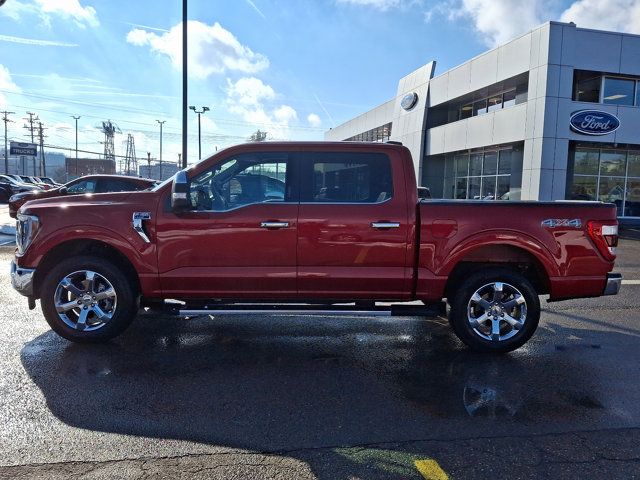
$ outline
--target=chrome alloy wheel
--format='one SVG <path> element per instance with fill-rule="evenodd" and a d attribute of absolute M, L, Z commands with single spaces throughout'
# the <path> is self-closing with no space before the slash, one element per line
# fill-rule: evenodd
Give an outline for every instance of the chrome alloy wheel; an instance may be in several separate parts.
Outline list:
<path fill-rule="evenodd" d="M 486 340 L 497 342 L 508 340 L 514 336 L 523 328 L 526 321 L 527 307 L 525 298 L 520 291 L 508 283 L 494 282 L 485 285 L 480 288 L 472 295 L 467 307 L 467 316 L 469 324 L 477 335 Z"/>
<path fill-rule="evenodd" d="M 111 320 L 116 310 L 117 304 L 117 295 L 111 283 L 103 276 L 96 272 L 87 270 L 81 270 L 72 273 L 63 278 L 58 284 L 54 294 L 54 304 L 60 318 L 67 326 L 79 331 L 92 331 L 101 328 Z"/>

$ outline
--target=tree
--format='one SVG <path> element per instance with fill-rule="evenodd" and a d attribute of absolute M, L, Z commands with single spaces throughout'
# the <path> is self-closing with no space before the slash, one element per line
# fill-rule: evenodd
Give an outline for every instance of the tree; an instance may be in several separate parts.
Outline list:
<path fill-rule="evenodd" d="M 259 129 L 257 131 L 252 134 L 251 135 L 248 140 L 252 142 L 260 142 L 265 141 L 267 136 L 267 132 L 264 132 Z"/>

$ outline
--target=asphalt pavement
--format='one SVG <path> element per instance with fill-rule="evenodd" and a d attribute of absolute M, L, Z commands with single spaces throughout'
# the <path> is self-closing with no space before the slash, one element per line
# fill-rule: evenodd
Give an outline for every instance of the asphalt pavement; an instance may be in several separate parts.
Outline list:
<path fill-rule="evenodd" d="M 8 274 L 0 275 L 0 478 L 218 478 L 331 479 L 640 478 L 640 240 L 640 232 L 629 231 L 621 241 L 618 271 L 623 271 L 627 282 L 618 296 L 545 304 L 540 327 L 527 346 L 509 355 L 479 355 L 468 352 L 453 335 L 444 319 L 325 318 L 294 316 L 201 317 L 185 320 L 143 313 L 125 334 L 108 344 L 95 346 L 71 344 L 49 331 L 40 310 L 28 311 L 26 300 L 11 289 Z M 0 268 L 7 272 L 13 249 L 0 247 Z"/>

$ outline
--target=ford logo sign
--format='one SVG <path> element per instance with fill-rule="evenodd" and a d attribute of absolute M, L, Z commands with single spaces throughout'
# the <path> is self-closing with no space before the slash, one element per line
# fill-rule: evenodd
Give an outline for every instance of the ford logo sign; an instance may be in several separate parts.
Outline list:
<path fill-rule="evenodd" d="M 418 96 L 416 92 L 411 92 L 403 97 L 401 101 L 401 107 L 405 110 L 407 111 L 412 109 L 416 104 L 418 100 Z"/>
<path fill-rule="evenodd" d="M 620 120 L 614 115 L 603 111 L 593 110 L 582 110 L 572 114 L 570 118 L 570 125 L 572 130 L 579 133 L 587 135 L 605 135 L 613 132 L 620 127 Z"/>

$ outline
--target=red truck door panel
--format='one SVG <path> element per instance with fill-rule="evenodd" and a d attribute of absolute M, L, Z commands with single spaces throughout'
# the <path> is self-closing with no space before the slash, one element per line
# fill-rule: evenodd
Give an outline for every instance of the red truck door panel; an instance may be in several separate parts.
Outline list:
<path fill-rule="evenodd" d="M 298 232 L 298 290 L 301 298 L 321 297 L 339 299 L 404 297 L 407 293 L 406 272 L 408 232 L 412 230 L 408 224 L 404 174 L 399 161 L 393 171 L 389 157 L 382 153 L 341 153 L 322 152 L 311 154 L 312 158 L 302 158 L 300 164 L 300 200 Z"/>
<path fill-rule="evenodd" d="M 287 154 L 273 153 L 242 153 L 226 159 L 207 169 L 190 176 L 190 194 L 194 210 L 180 215 L 165 211 L 159 214 L 157 229 L 159 249 L 158 260 L 161 285 L 164 295 L 180 297 L 292 298 L 296 296 L 296 252 L 298 207 L 297 198 L 293 201 L 294 190 L 291 185 L 291 162 Z"/>

